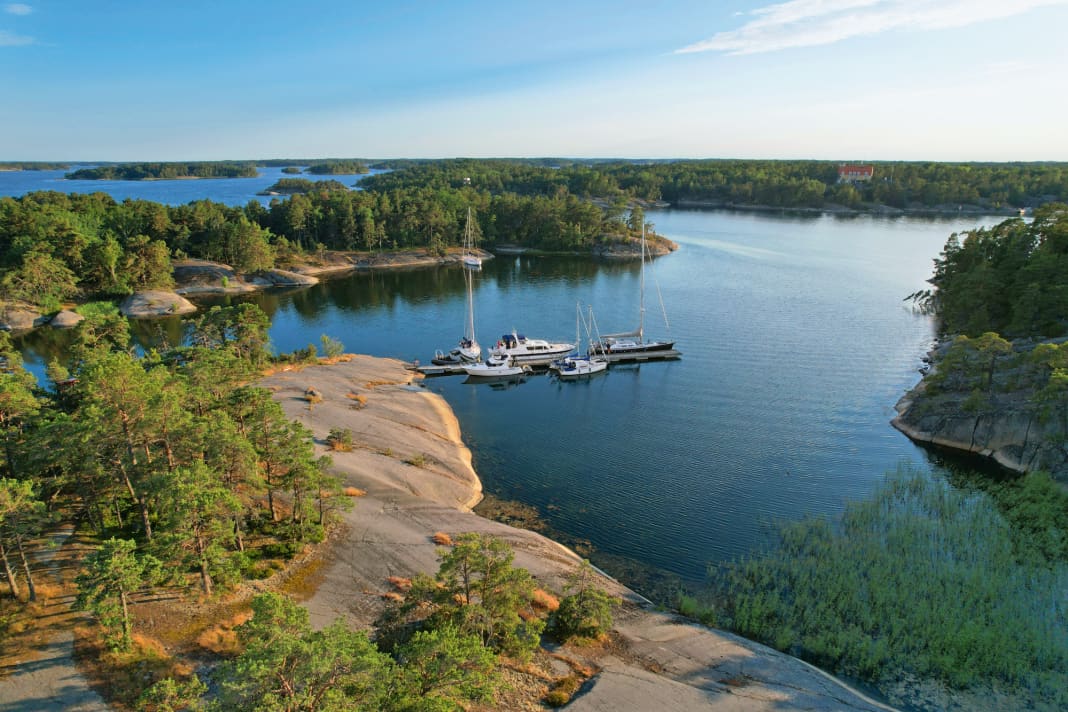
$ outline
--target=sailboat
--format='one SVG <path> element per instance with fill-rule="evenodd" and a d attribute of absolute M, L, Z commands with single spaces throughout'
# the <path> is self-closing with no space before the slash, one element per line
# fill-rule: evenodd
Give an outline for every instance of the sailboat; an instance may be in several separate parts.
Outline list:
<path fill-rule="evenodd" d="M 462 262 L 464 266 L 473 269 L 480 269 L 482 264 L 482 258 L 472 252 L 474 248 L 474 238 L 472 226 L 472 217 L 471 208 L 468 207 L 467 219 L 462 250 Z"/>
<path fill-rule="evenodd" d="M 475 336 L 474 325 L 473 300 L 473 273 L 465 268 L 464 273 L 466 285 L 466 295 L 467 299 L 465 329 L 457 347 L 453 348 L 447 355 L 438 350 L 432 360 L 432 364 L 439 365 L 466 364 L 480 362 L 482 350 Z"/>
<path fill-rule="evenodd" d="M 670 351 L 674 348 L 675 341 L 658 340 L 644 341 L 644 324 L 645 308 L 644 304 L 645 284 L 646 241 L 645 227 L 643 223 L 641 241 L 641 261 L 639 301 L 639 323 L 637 329 L 627 332 L 604 335 L 591 345 L 588 353 L 619 358 L 625 358 L 629 356 L 640 356 L 644 354 L 655 354 L 655 352 Z"/>
<path fill-rule="evenodd" d="M 583 357 L 577 353 L 578 348 L 581 343 L 579 329 L 580 323 L 584 326 L 588 343 L 593 347 L 594 342 L 590 331 L 593 320 L 592 306 L 590 307 L 588 320 L 582 318 L 581 305 L 577 303 L 576 308 L 576 353 L 570 354 L 553 362 L 550 367 L 561 380 L 574 380 L 588 377 L 607 371 L 608 361 L 606 356 L 589 354 Z"/>

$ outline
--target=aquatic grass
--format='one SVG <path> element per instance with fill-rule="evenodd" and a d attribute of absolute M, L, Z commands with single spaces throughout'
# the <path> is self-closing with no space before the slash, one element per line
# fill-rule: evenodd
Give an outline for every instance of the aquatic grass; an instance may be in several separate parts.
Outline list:
<path fill-rule="evenodd" d="M 985 494 L 955 490 L 942 480 L 906 470 L 888 476 L 871 500 L 849 504 L 838 525 L 818 518 L 782 526 L 774 552 L 734 565 L 724 580 L 722 622 L 736 631 L 835 670 L 876 682 L 909 672 L 960 687 L 990 684 L 1008 687 L 1042 702 L 1068 702 L 1068 570 L 1063 562 L 1044 560 L 1044 565 L 1034 565 L 1034 557 L 1020 558 L 1009 524 Z"/>

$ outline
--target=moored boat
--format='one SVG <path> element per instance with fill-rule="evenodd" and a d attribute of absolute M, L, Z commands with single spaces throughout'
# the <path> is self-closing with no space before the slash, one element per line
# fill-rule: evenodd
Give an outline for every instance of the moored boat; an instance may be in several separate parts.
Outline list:
<path fill-rule="evenodd" d="M 566 356 L 575 348 L 575 344 L 564 342 L 551 342 L 541 339 L 531 339 L 514 331 L 510 334 L 504 334 L 491 352 L 494 357 L 511 359 L 519 365 L 547 366 L 557 359 Z"/>
<path fill-rule="evenodd" d="M 576 353 L 571 353 L 563 358 L 553 361 L 549 369 L 554 371 L 559 379 L 566 380 L 576 380 L 582 378 L 587 378 L 606 371 L 608 366 L 608 359 L 603 355 L 589 355 L 583 356 Z M 592 349 L 594 342 L 591 332 L 591 328 L 596 329 L 591 305 L 589 309 L 589 319 L 583 319 L 581 304 L 576 304 L 576 350 L 580 345 L 580 325 L 585 327 L 586 339 Z"/>
<path fill-rule="evenodd" d="M 464 365 L 463 370 L 469 377 L 480 378 L 496 378 L 518 376 L 529 372 L 529 366 L 517 365 L 511 359 L 492 357 L 483 362 Z"/>
<path fill-rule="evenodd" d="M 644 224 L 641 239 L 641 262 L 639 298 L 639 325 L 634 331 L 603 335 L 590 345 L 588 354 L 620 358 L 630 356 L 640 356 L 647 353 L 653 354 L 657 352 L 674 351 L 675 340 L 644 340 L 644 324 L 645 308 L 644 304 L 645 282 L 646 241 Z M 667 323 L 666 311 L 664 317 Z"/>
<path fill-rule="evenodd" d="M 469 271 L 465 270 L 466 295 L 467 299 L 464 336 L 460 338 L 459 345 L 446 354 L 438 350 L 431 362 L 435 365 L 452 365 L 478 362 L 481 358 L 482 350 L 475 336 L 474 323 L 473 296 L 473 276 Z"/>

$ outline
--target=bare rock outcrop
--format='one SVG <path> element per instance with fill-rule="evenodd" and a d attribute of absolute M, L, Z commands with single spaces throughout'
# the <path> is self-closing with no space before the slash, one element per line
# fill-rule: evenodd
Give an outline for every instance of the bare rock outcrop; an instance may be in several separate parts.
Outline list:
<path fill-rule="evenodd" d="M 928 356 L 934 367 L 918 385 L 906 394 L 896 405 L 897 415 L 890 423 L 914 441 L 971 453 L 990 458 L 1005 468 L 1021 473 L 1042 470 L 1063 482 L 1068 482 L 1068 399 L 1038 396 L 1049 380 L 1049 369 L 1034 362 L 1030 355 L 1037 344 L 1025 341 L 1014 343 L 1011 352 L 987 358 L 983 367 L 969 366 L 970 374 L 959 364 L 946 366 L 950 344 L 946 343 Z"/>
<path fill-rule="evenodd" d="M 55 328 L 72 328 L 84 320 L 85 317 L 71 310 L 61 310 L 49 321 L 49 325 Z"/>
<path fill-rule="evenodd" d="M 177 315 L 192 313 L 197 310 L 196 306 L 180 295 L 175 292 L 163 290 L 145 290 L 133 294 L 123 300 L 119 307 L 121 313 L 127 317 L 138 318 L 146 318 Z"/>
<path fill-rule="evenodd" d="M 48 317 L 43 315 L 33 306 L 20 303 L 9 303 L 0 306 L 0 330 L 11 331 L 27 331 L 48 322 Z"/>
<path fill-rule="evenodd" d="M 247 275 L 245 279 L 248 283 L 258 287 L 268 288 L 275 287 L 300 287 L 309 286 L 319 283 L 319 279 L 308 274 L 302 274 L 297 272 L 279 269 L 271 269 L 255 273 L 251 275 Z"/>

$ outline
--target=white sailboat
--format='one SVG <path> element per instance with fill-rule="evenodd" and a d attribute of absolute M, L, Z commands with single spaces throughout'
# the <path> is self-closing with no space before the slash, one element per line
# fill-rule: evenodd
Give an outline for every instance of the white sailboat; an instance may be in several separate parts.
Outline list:
<path fill-rule="evenodd" d="M 472 216 L 471 209 L 469 206 L 462 250 L 462 262 L 466 268 L 480 269 L 482 264 L 482 258 L 473 253 L 474 245 L 474 238 L 472 226 Z"/>
<path fill-rule="evenodd" d="M 589 354 L 584 357 L 575 352 L 553 362 L 550 367 L 561 380 L 575 380 L 583 378 L 588 378 L 596 374 L 606 372 L 608 365 L 608 359 L 603 355 L 595 355 Z M 581 343 L 579 330 L 580 322 L 585 329 L 587 341 L 590 345 L 591 349 L 595 343 L 591 335 L 591 327 L 595 329 L 591 305 L 588 320 L 582 318 L 581 305 L 576 304 L 576 351 Z"/>
<path fill-rule="evenodd" d="M 464 334 L 461 338 L 457 347 L 453 348 L 447 355 L 437 350 L 431 362 L 436 365 L 446 365 L 476 363 L 481 359 L 482 350 L 475 336 L 473 302 L 473 275 L 470 271 L 465 269 L 464 274 L 466 285 L 466 295 L 467 299 L 465 327 Z"/>
<path fill-rule="evenodd" d="M 639 302 L 639 325 L 634 331 L 605 335 L 592 344 L 588 352 L 591 355 L 597 354 L 607 356 L 612 356 L 617 358 L 631 356 L 639 357 L 644 354 L 654 354 L 661 351 L 670 351 L 674 349 L 675 342 L 666 340 L 644 340 L 644 324 L 645 308 L 644 304 L 645 284 L 646 241 L 644 224 L 643 223 L 641 241 L 641 260 Z"/>

